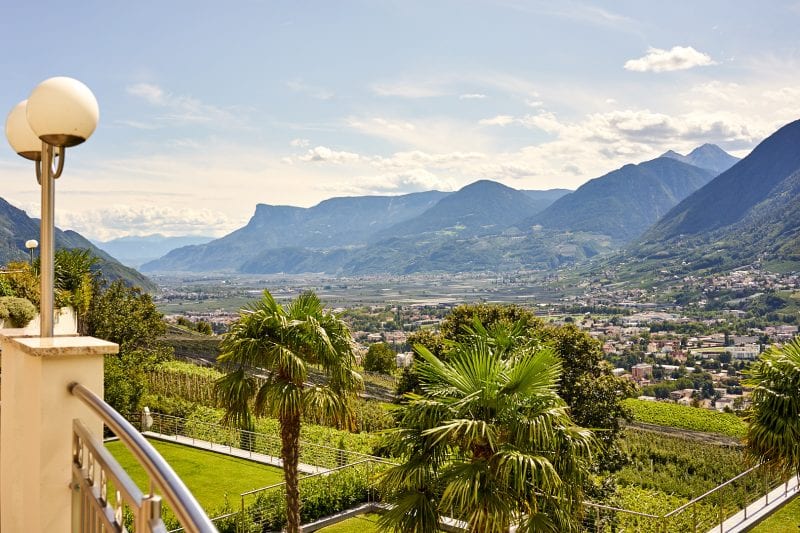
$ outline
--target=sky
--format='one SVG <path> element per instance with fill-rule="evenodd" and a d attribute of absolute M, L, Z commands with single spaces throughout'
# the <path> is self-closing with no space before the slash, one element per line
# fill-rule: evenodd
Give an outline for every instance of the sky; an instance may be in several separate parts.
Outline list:
<path fill-rule="evenodd" d="M 100 105 L 100 126 L 86 143 L 68 150 L 64 173 L 56 184 L 56 223 L 96 240 L 147 234 L 221 236 L 247 223 L 258 203 L 309 206 L 334 196 L 393 195 L 433 189 L 452 191 L 480 179 L 492 179 L 518 189 L 574 188 L 623 165 L 651 159 L 670 149 L 683 153 L 709 141 L 741 157 L 777 128 L 800 117 L 800 1 L 698 1 L 372 0 L 269 1 L 140 0 L 130 2 L 41 0 L 34 10 L 24 2 L 1 2 L 0 113 L 7 112 L 45 78 L 62 75 L 77 78 L 92 89 Z M 4 143 L 0 147 L 0 197 L 38 218 L 40 194 L 32 166 Z"/>

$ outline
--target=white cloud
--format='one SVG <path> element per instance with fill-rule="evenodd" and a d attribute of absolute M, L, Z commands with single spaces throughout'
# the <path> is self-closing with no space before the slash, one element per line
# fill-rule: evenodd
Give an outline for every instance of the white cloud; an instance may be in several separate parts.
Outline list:
<path fill-rule="evenodd" d="M 435 173 L 423 168 L 415 168 L 406 170 L 356 178 L 347 188 L 345 192 L 349 194 L 404 194 L 413 192 L 433 190 L 450 191 L 458 189 L 460 181 L 439 173 Z"/>
<path fill-rule="evenodd" d="M 417 118 L 410 120 L 377 116 L 369 117 L 349 117 L 345 123 L 349 128 L 360 133 L 387 140 L 400 145 L 396 148 L 413 148 L 429 151 L 482 151 L 487 148 L 491 141 L 480 129 L 477 125 L 455 119 L 438 117 L 424 118 Z"/>
<path fill-rule="evenodd" d="M 336 164 L 351 163 L 359 161 L 360 157 L 358 154 L 352 152 L 342 151 L 336 151 L 324 146 L 318 146 L 309 150 L 305 155 L 298 158 L 300 160 L 306 162 L 328 162 Z"/>
<path fill-rule="evenodd" d="M 484 99 L 487 97 L 485 94 L 477 93 L 468 93 L 464 94 L 460 94 L 459 99 L 463 100 L 476 99 Z"/>
<path fill-rule="evenodd" d="M 637 22 L 628 17 L 595 6 L 587 5 L 581 2 L 531 2 L 527 0 L 502 0 L 498 2 L 507 7 L 526 13 L 559 17 L 589 25 L 631 30 L 637 26 Z"/>
<path fill-rule="evenodd" d="M 445 95 L 446 93 L 442 86 L 442 82 L 437 81 L 433 82 L 420 82 L 399 81 L 395 82 L 386 82 L 376 83 L 371 86 L 372 91 L 380 96 L 389 97 L 395 97 L 411 99 L 415 99 L 436 97 Z"/>
<path fill-rule="evenodd" d="M 117 122 L 139 129 L 155 129 L 166 124 L 185 125 L 209 124 L 215 127 L 241 127 L 245 125 L 245 119 L 232 108 L 227 109 L 207 104 L 196 98 L 188 95 L 175 95 L 154 84 L 138 83 L 127 88 L 127 92 L 131 95 L 141 99 L 152 106 L 163 109 L 163 113 L 154 117 L 155 124 L 139 120 L 121 120 Z"/>
<path fill-rule="evenodd" d="M 152 123 L 148 123 L 134 120 L 116 120 L 115 123 L 126 126 L 136 129 L 145 130 L 152 130 L 161 129 L 162 125 Z"/>
<path fill-rule="evenodd" d="M 309 146 L 310 146 L 310 140 L 302 138 L 296 138 L 291 141 L 290 142 L 290 146 L 298 148 L 305 148 Z"/>
<path fill-rule="evenodd" d="M 130 94 L 141 98 L 153 105 L 166 105 L 166 98 L 163 89 L 157 85 L 145 83 L 139 83 L 127 88 L 127 92 Z"/>
<path fill-rule="evenodd" d="M 667 50 L 656 48 L 649 48 L 647 54 L 641 58 L 628 60 L 623 66 L 627 70 L 638 72 L 663 72 L 690 69 L 696 67 L 713 65 L 717 64 L 709 55 L 698 51 L 691 46 L 687 47 L 675 46 L 671 49 Z"/>
<path fill-rule="evenodd" d="M 315 99 L 324 100 L 331 100 L 335 95 L 333 92 L 324 88 L 309 84 L 300 79 L 286 81 L 286 86 L 293 91 L 296 92 L 305 94 Z"/>
<path fill-rule="evenodd" d="M 507 126 L 517 121 L 513 116 L 509 115 L 498 115 L 491 118 L 485 119 L 481 119 L 479 122 L 480 125 L 489 126 Z"/>
<path fill-rule="evenodd" d="M 213 234 L 218 235 L 223 234 L 232 229 L 232 221 L 222 213 L 207 209 L 195 209 L 184 207 L 115 204 L 111 206 L 77 212 L 57 211 L 57 223 L 62 228 L 81 228 L 81 234 L 100 240 L 112 239 L 122 235 L 160 233 L 166 235 Z"/>

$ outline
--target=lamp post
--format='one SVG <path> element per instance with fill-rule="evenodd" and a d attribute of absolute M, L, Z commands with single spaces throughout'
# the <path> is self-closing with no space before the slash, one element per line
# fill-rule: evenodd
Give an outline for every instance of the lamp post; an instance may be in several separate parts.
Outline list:
<path fill-rule="evenodd" d="M 25 241 L 25 246 L 28 250 L 30 255 L 30 261 L 31 269 L 33 266 L 33 253 L 34 249 L 38 247 L 39 244 L 37 240 L 33 239 L 32 239 Z"/>
<path fill-rule="evenodd" d="M 29 97 L 15 106 L 9 114 L 6 123 L 6 136 L 13 149 L 21 156 L 35 162 L 36 175 L 41 188 L 40 302 L 41 337 L 52 337 L 54 317 L 54 215 L 55 181 L 62 173 L 66 148 L 80 144 L 90 137 L 96 128 L 99 117 L 99 107 L 91 90 L 78 80 L 66 77 L 54 77 L 44 81 L 34 88 Z"/>

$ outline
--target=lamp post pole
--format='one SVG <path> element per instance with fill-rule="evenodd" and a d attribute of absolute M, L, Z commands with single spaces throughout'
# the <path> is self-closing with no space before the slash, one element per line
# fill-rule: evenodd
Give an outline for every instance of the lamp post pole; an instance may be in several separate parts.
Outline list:
<path fill-rule="evenodd" d="M 52 170 L 52 163 L 54 156 L 54 147 L 42 140 L 41 180 L 41 217 L 40 238 L 41 242 L 40 261 L 40 337 L 52 337 L 54 330 L 54 252 L 55 242 L 54 219 L 55 181 Z"/>
<path fill-rule="evenodd" d="M 28 249 L 29 253 L 30 260 L 30 264 L 31 270 L 33 267 L 33 255 L 34 249 L 38 247 L 39 246 L 39 242 L 34 239 L 30 239 L 25 242 L 25 247 Z"/>
<path fill-rule="evenodd" d="M 13 108 L 6 121 L 6 135 L 11 146 L 20 156 L 35 161 L 37 178 L 41 186 L 40 267 L 40 337 L 54 337 L 54 261 L 55 233 L 54 218 L 55 180 L 60 176 L 63 169 L 66 148 L 81 144 L 94 132 L 99 118 L 99 110 L 96 99 L 89 88 L 79 81 L 65 77 L 55 77 L 44 81 L 34 88 L 29 98 Z"/>

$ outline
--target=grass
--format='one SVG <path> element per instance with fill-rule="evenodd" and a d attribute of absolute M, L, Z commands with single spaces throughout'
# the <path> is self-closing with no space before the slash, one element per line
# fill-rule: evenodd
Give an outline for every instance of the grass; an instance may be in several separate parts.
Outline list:
<path fill-rule="evenodd" d="M 224 507 L 226 494 L 231 505 L 236 508 L 239 494 L 252 489 L 262 487 L 283 481 L 283 474 L 281 469 L 238 458 L 201 450 L 178 444 L 155 440 L 150 440 L 154 447 L 171 466 L 208 513 L 212 513 Z M 120 441 L 106 443 L 108 449 L 131 476 L 134 482 L 144 491 L 148 488 L 148 478 L 133 456 Z"/>
<path fill-rule="evenodd" d="M 380 515 L 373 513 L 359 515 L 330 526 L 317 530 L 326 533 L 350 533 L 354 532 L 363 533 L 378 533 L 377 522 Z"/>
<path fill-rule="evenodd" d="M 800 498 L 796 497 L 791 501 L 771 516 L 751 530 L 754 533 L 783 533 L 796 532 L 800 531 Z"/>

